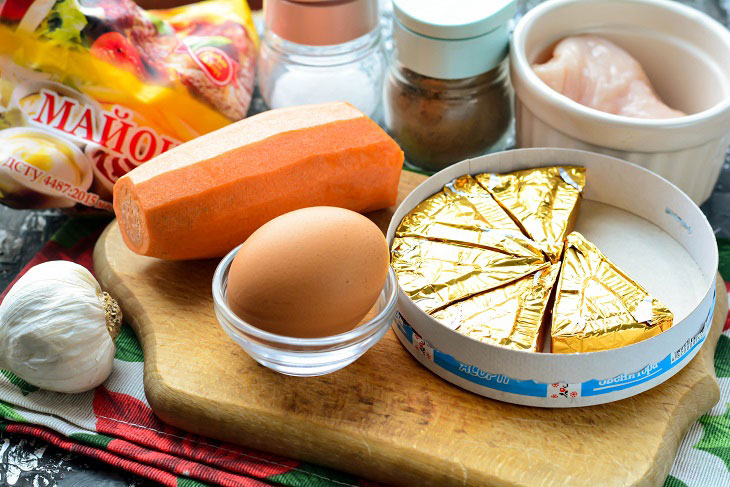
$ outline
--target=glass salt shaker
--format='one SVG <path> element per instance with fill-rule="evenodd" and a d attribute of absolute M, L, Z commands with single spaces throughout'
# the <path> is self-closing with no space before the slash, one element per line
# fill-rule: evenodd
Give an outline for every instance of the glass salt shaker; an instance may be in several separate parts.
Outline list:
<path fill-rule="evenodd" d="M 509 23 L 515 11 L 515 0 L 460 0 L 458 8 L 442 0 L 393 0 L 393 34 L 394 50 L 384 89 L 384 117 L 387 130 L 404 151 L 407 164 L 425 172 L 435 172 L 464 159 L 506 148 L 513 128 L 512 93 L 508 63 Z"/>
<path fill-rule="evenodd" d="M 378 11 L 378 0 L 264 0 L 265 29 L 263 33 L 258 66 L 258 81 L 261 94 L 269 108 L 274 108 L 331 101 L 347 101 L 377 122 L 381 113 L 382 85 L 386 62 L 382 47 Z"/>

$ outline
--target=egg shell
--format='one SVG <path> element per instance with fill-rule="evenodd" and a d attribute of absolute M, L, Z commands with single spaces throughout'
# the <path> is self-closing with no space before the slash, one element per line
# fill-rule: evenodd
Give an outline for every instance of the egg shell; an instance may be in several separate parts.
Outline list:
<path fill-rule="evenodd" d="M 307 338 L 330 336 L 345 332 L 357 326 L 374 305 L 385 283 L 389 266 L 389 251 L 384 236 L 379 228 L 367 218 L 353 211 L 332 207 L 311 207 L 290 212 L 273 219 L 254 232 L 243 244 L 233 260 L 229 273 L 227 291 L 229 305 L 233 312 L 246 322 L 263 330 L 280 335 Z"/>

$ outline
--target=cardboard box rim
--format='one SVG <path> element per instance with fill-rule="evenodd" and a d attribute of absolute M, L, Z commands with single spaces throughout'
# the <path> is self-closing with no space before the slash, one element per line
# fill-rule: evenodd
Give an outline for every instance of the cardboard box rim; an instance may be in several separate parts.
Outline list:
<path fill-rule="evenodd" d="M 697 205 L 674 185 L 656 174 L 628 162 L 605 155 L 574 149 L 531 148 L 500 152 L 462 161 L 435 174 L 412 191 L 393 214 L 386 237 L 390 247 L 396 229 L 405 214 L 424 199 L 440 190 L 446 182 L 462 175 L 484 172 L 507 172 L 524 168 L 563 164 L 586 165 L 588 172 L 584 198 L 614 206 L 639 216 L 655 224 L 679 243 L 695 261 L 702 273 L 704 288 L 693 310 L 667 331 L 647 340 L 613 350 L 567 355 L 536 353 L 512 350 L 481 342 L 445 327 L 417 307 L 398 286 L 398 317 L 392 326 L 397 336 L 412 355 L 430 370 L 446 380 L 475 393 L 512 403 L 549 407 L 574 407 L 609 402 L 640 393 L 663 382 L 682 369 L 698 351 L 709 329 L 715 304 L 715 282 L 718 265 L 718 250 L 711 226 Z M 605 385 L 584 395 L 580 388 L 593 383 Z M 552 386 L 566 390 L 557 396 L 568 400 L 555 402 Z M 604 384 L 616 384 L 613 388 Z"/>

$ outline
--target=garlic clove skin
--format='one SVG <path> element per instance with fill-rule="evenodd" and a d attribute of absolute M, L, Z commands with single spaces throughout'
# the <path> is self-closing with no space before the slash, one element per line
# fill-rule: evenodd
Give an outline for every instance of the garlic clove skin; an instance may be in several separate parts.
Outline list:
<path fill-rule="evenodd" d="M 32 268 L 18 280 L 0 305 L 0 368 L 8 369 L 29 383 L 46 390 L 73 393 L 88 391 L 103 383 L 111 373 L 115 352 L 114 339 L 121 323 L 121 313 L 113 300 L 101 288 L 90 272 L 80 265 L 66 261 L 52 261 L 40 264 Z"/>

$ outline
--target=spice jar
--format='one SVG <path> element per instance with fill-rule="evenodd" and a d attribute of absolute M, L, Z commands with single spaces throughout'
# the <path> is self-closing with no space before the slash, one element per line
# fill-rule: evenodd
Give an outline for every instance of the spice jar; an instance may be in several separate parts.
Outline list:
<path fill-rule="evenodd" d="M 434 172 L 464 159 L 504 148 L 512 128 L 512 97 L 507 56 L 509 37 L 508 23 L 515 11 L 515 0 L 460 0 L 458 8 L 442 0 L 393 0 L 394 17 L 393 28 L 394 54 L 385 84 L 385 100 L 384 111 L 386 128 L 404 150 L 407 163 L 421 170 Z"/>
<path fill-rule="evenodd" d="M 262 37 L 258 67 L 258 81 L 261 94 L 269 108 L 334 101 L 347 101 L 370 117 L 376 119 L 380 118 L 383 80 L 386 63 L 381 40 L 378 12 L 378 0 L 265 0 L 264 5 L 265 30 Z"/>

